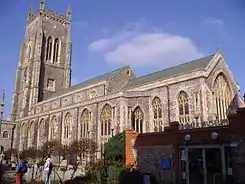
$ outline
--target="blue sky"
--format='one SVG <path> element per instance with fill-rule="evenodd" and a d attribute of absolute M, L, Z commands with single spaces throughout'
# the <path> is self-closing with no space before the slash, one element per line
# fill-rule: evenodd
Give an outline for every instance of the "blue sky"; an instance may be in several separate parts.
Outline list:
<path fill-rule="evenodd" d="M 245 93 L 245 71 L 244 73 L 245 63 L 244 57 L 245 49 L 245 14 L 244 12 L 245 4 L 244 0 L 207 0 L 203 1 L 191 0 L 182 1 L 178 0 L 86 0 L 46 0 L 48 8 L 61 13 L 65 13 L 70 2 L 72 9 L 72 42 L 73 46 L 72 55 L 72 76 L 73 84 L 109 71 L 124 65 L 130 64 L 137 75 L 142 75 L 190 60 L 216 52 L 218 44 L 231 70 L 241 87 L 241 91 Z M 0 20 L 1 24 L 0 45 L 1 66 L 0 79 L 0 89 L 6 88 L 6 106 L 5 117 L 9 113 L 11 106 L 12 93 L 14 89 L 15 73 L 19 57 L 20 47 L 23 40 L 28 10 L 31 5 L 35 11 L 39 6 L 39 0 L 1 0 L 0 5 Z"/>

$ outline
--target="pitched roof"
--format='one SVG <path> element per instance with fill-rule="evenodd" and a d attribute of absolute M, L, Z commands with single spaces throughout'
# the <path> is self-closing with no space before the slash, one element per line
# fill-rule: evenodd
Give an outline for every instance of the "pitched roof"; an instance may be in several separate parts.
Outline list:
<path fill-rule="evenodd" d="M 129 66 L 125 66 L 120 68 L 119 68 L 115 70 L 109 72 L 96 77 L 92 78 L 80 83 L 70 87 L 57 92 L 51 95 L 46 98 L 45 99 L 45 100 L 62 95 L 66 93 L 68 93 L 78 89 L 84 88 L 89 86 L 92 85 L 99 83 L 103 81 L 109 80 L 113 78 L 115 76 L 121 71 L 127 67 Z"/>
<path fill-rule="evenodd" d="M 204 69 L 210 62 L 215 54 L 208 56 L 195 60 L 176 66 L 163 70 L 153 73 L 140 77 L 133 79 L 130 81 L 128 83 L 123 89 L 130 89 L 134 87 L 139 86 L 150 83 L 156 81 L 160 79 L 162 80 L 177 76 L 192 72 L 197 70 Z"/>

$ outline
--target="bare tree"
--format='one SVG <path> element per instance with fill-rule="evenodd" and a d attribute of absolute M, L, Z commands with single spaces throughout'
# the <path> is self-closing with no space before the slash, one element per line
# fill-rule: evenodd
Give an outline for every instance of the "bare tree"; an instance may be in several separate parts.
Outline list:
<path fill-rule="evenodd" d="M 91 139 L 87 138 L 81 138 L 83 139 L 76 140 L 70 145 L 69 150 L 69 154 L 73 156 L 73 158 L 79 158 L 79 162 L 75 161 L 73 164 L 73 171 L 74 171 L 71 177 L 72 180 L 74 176 L 74 175 L 78 168 L 79 164 L 83 164 L 82 163 L 84 157 L 87 158 L 91 156 L 96 152 L 97 146 L 96 142 Z"/>

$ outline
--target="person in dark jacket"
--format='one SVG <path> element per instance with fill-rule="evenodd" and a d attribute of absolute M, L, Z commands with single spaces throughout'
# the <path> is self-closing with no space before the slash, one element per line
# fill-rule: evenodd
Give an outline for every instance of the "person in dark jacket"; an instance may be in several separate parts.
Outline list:
<path fill-rule="evenodd" d="M 20 174 L 20 183 L 22 184 L 23 182 L 23 175 L 27 172 L 28 166 L 27 165 L 27 161 L 25 160 L 21 161 L 20 161 L 18 166 L 17 167 L 16 174 Z"/>

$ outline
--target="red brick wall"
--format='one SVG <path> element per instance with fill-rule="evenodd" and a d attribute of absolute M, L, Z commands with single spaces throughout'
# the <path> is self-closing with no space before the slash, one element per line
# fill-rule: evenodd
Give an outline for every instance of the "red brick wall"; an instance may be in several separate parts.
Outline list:
<path fill-rule="evenodd" d="M 136 139 L 138 135 L 138 133 L 130 129 L 127 129 L 126 132 L 126 165 L 133 164 L 136 160 L 134 156 L 133 149 L 134 149 L 134 145 L 132 144 L 132 140 L 136 140 Z"/>
<path fill-rule="evenodd" d="M 134 163 L 136 161 L 134 155 L 133 150 L 134 146 L 132 144 L 132 140 L 136 139 L 135 143 L 138 146 L 167 145 L 171 144 L 175 150 L 175 154 L 174 159 L 175 165 L 176 175 L 178 175 L 179 161 L 179 154 L 178 147 L 180 144 L 184 144 L 184 137 L 187 133 L 191 135 L 191 143 L 196 144 L 230 143 L 230 138 L 232 135 L 245 136 L 245 108 L 238 110 L 236 114 L 229 117 L 229 121 L 230 121 L 229 125 L 221 127 L 216 127 L 202 128 L 190 130 L 179 130 L 178 122 L 174 122 L 170 123 L 170 126 L 165 128 L 164 132 L 152 133 L 139 134 L 130 129 L 126 130 L 126 165 Z M 218 140 L 212 140 L 210 136 L 213 131 L 218 132 Z"/>

